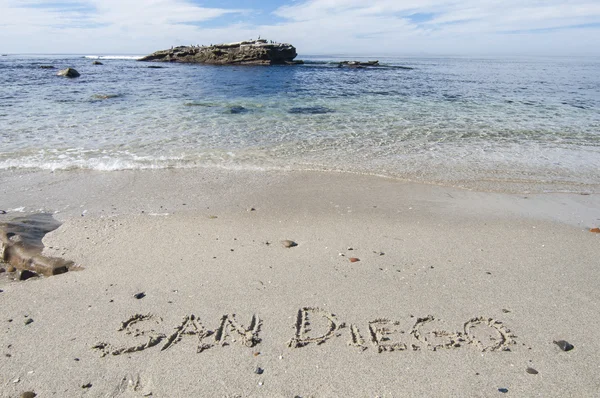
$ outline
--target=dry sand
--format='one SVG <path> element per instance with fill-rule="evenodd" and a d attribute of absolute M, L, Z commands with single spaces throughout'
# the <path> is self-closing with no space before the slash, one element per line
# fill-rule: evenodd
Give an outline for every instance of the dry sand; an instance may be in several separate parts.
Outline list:
<path fill-rule="evenodd" d="M 124 172 L 0 173 L 0 209 L 9 211 L 0 221 L 32 211 L 48 211 L 65 224 L 45 237 L 45 254 L 70 259 L 83 269 L 48 278 L 13 281 L 5 274 L 0 283 L 0 389 L 2 397 L 19 397 L 24 391 L 34 391 L 38 397 L 391 397 L 420 396 L 492 397 L 497 396 L 532 397 L 598 396 L 600 392 L 600 289 L 600 235 L 588 231 L 600 224 L 600 196 L 571 194 L 509 194 L 474 192 L 359 175 L 292 172 L 232 171 L 202 169 Z M 564 353 L 553 341 L 567 340 L 576 348 Z M 298 246 L 286 249 L 279 241 L 294 240 Z"/>

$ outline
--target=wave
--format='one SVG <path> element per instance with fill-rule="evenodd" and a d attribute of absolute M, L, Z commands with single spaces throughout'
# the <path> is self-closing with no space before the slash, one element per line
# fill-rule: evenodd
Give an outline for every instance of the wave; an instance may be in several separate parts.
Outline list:
<path fill-rule="evenodd" d="M 128 56 L 108 55 L 104 56 L 92 55 L 87 55 L 83 58 L 90 59 L 99 59 L 108 60 L 112 59 L 117 60 L 137 60 L 143 57 L 144 56 Z"/>

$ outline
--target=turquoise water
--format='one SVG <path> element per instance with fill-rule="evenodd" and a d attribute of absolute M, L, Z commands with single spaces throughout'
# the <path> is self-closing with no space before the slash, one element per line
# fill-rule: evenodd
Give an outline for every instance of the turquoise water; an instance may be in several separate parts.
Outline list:
<path fill-rule="evenodd" d="M 592 191 L 600 187 L 600 58 L 425 58 L 381 59 L 382 67 L 365 69 L 338 68 L 334 61 L 357 58 L 301 57 L 309 62 L 300 66 L 242 67 L 141 63 L 132 58 L 102 57 L 103 66 L 92 65 L 92 56 L 10 56 L 0 57 L 0 169 L 91 169 L 108 171 L 126 169 L 210 167 L 254 169 L 335 170 L 377 174 L 411 180 L 460 186 L 476 186 L 478 181 L 501 188 L 516 183 L 526 187 L 542 184 L 549 190 Z M 57 70 L 68 66 L 79 70 L 81 78 L 71 79 L 56 77 Z M 54 65 L 57 69 L 40 69 L 40 65 Z M 159 65 L 165 68 L 151 70 L 148 65 Z"/>

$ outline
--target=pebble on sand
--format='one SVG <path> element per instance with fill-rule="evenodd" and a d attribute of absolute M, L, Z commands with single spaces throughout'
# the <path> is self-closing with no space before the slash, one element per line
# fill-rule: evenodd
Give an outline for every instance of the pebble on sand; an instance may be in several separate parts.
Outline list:
<path fill-rule="evenodd" d="M 359 258 L 352 257 L 350 259 L 349 257 L 349 261 L 352 263 L 361 261 L 360 260 Z"/>
<path fill-rule="evenodd" d="M 37 394 L 31 391 L 26 391 L 28 392 L 23 392 L 20 397 L 23 398 L 34 398 L 38 395 Z"/>
<path fill-rule="evenodd" d="M 573 345 L 568 342 L 564 340 L 553 341 L 562 351 L 569 351 L 573 349 L 574 347 Z"/>
<path fill-rule="evenodd" d="M 539 373 L 536 369 L 529 367 L 525 369 L 528 374 L 537 375 Z"/>
<path fill-rule="evenodd" d="M 502 393 L 508 393 L 508 389 L 506 388 L 499 388 L 498 391 Z"/>
<path fill-rule="evenodd" d="M 282 240 L 281 243 L 284 247 L 289 248 L 295 247 L 299 245 L 295 242 L 291 240 Z"/>
<path fill-rule="evenodd" d="M 33 319 L 30 318 L 28 319 L 24 322 L 26 324 L 24 325 L 28 325 L 34 322 Z"/>
<path fill-rule="evenodd" d="M 144 292 L 141 292 L 136 294 L 135 293 L 134 298 L 135 298 L 139 300 L 140 299 L 144 298 L 146 296 Z"/>
<path fill-rule="evenodd" d="M 600 228 L 596 227 L 597 228 L 592 228 L 591 227 L 590 232 L 596 233 L 600 233 Z"/>

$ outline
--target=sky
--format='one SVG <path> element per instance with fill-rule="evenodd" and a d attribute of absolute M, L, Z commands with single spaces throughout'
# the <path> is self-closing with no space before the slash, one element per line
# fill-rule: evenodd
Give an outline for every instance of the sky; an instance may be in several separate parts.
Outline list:
<path fill-rule="evenodd" d="M 109 54 L 144 54 L 178 45 L 225 43 L 260 37 L 293 44 L 300 55 L 334 55 L 338 54 L 375 55 L 556 55 L 564 56 L 600 55 L 600 0 L 291 0 L 205 0 L 0 0 L 0 53 Z"/>

